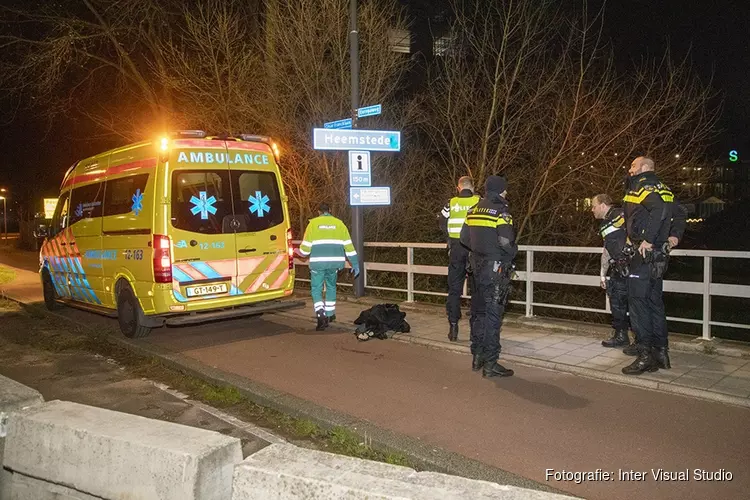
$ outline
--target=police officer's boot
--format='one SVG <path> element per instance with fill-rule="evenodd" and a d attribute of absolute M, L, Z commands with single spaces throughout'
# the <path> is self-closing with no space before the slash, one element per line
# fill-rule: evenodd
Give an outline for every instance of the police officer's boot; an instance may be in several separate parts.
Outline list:
<path fill-rule="evenodd" d="M 622 369 L 622 373 L 628 375 L 639 375 L 645 372 L 654 372 L 658 370 L 658 367 L 652 353 L 652 348 L 648 346 L 638 345 L 638 355 L 635 361 L 630 365 Z"/>
<path fill-rule="evenodd" d="M 458 337 L 458 323 L 450 323 L 450 327 L 448 335 L 448 339 L 452 342 L 456 342 Z"/>
<path fill-rule="evenodd" d="M 328 327 L 328 319 L 325 314 L 324 310 L 320 310 L 316 312 L 317 318 L 317 322 L 316 331 L 321 331 Z"/>
<path fill-rule="evenodd" d="M 627 355 L 630 356 L 637 356 L 638 354 L 638 345 L 635 343 L 633 343 L 624 348 L 622 352 Z"/>
<path fill-rule="evenodd" d="M 486 362 L 483 367 L 483 377 L 492 377 L 496 376 L 505 377 L 509 377 L 513 375 L 514 371 L 506 368 L 496 362 Z"/>
<path fill-rule="evenodd" d="M 656 364 L 659 368 L 666 369 L 670 369 L 671 367 L 670 361 L 668 353 L 668 347 L 660 347 L 654 348 L 653 353 L 654 359 Z"/>
<path fill-rule="evenodd" d="M 473 354 L 472 366 L 472 370 L 475 371 L 479 371 L 484 365 L 484 359 L 483 354 L 481 352 Z"/>
<path fill-rule="evenodd" d="M 616 330 L 610 339 L 602 341 L 602 346 L 610 348 L 628 346 L 629 342 L 629 339 L 627 330 Z"/>

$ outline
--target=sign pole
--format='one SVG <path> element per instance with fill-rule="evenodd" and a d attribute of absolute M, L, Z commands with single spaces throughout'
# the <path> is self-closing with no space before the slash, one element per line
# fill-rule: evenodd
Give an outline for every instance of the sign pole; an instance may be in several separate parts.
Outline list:
<path fill-rule="evenodd" d="M 352 128 L 356 130 L 357 124 L 359 101 L 359 54 L 357 20 L 357 0 L 350 0 L 349 12 L 350 30 L 350 58 L 351 80 L 351 94 Z M 358 206 L 352 206 L 352 235 L 354 247 L 357 252 L 360 266 L 360 274 L 354 281 L 354 295 L 358 298 L 363 296 L 365 292 L 364 279 L 365 272 L 364 245 L 364 227 L 362 209 Z"/>

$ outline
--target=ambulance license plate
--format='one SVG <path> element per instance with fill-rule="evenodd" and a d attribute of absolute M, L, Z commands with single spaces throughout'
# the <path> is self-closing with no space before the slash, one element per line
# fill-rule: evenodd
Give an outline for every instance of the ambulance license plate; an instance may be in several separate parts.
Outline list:
<path fill-rule="evenodd" d="M 212 284 L 208 285 L 187 287 L 186 292 L 188 297 L 193 297 L 206 295 L 226 293 L 228 291 L 226 283 L 220 283 L 218 284 Z"/>

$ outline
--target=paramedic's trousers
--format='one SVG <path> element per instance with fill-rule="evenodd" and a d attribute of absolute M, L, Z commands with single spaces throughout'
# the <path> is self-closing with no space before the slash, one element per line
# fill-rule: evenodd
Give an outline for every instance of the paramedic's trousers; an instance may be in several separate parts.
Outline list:
<path fill-rule="evenodd" d="M 446 303 L 446 312 L 450 323 L 457 323 L 461 318 L 461 296 L 463 293 L 463 288 L 467 275 L 467 269 L 469 250 L 461 244 L 458 239 L 452 239 L 449 243 L 450 249 L 448 272 L 448 297 Z"/>
<path fill-rule="evenodd" d="M 321 308 L 328 317 L 335 315 L 336 295 L 336 288 L 338 269 L 316 269 L 310 271 L 311 277 L 311 293 L 316 314 Z"/>

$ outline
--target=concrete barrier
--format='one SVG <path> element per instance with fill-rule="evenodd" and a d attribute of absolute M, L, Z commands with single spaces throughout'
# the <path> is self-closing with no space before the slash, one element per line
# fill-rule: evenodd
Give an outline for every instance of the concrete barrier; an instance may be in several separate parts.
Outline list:
<path fill-rule="evenodd" d="M 8 494 L 7 500 L 101 500 L 101 498 L 92 496 L 63 486 L 26 476 L 15 472 L 12 476 L 11 487 Z M 4 500 L 1 496 L 0 500 Z"/>
<path fill-rule="evenodd" d="M 43 397 L 39 392 L 4 376 L 0 375 L 0 412 L 8 413 L 17 410 L 43 402 Z"/>
<path fill-rule="evenodd" d="M 210 431 L 63 401 L 53 401 L 10 415 L 5 453 L 5 467 L 17 473 L 94 496 L 112 500 L 126 499 L 229 500 L 231 496 L 233 468 L 242 460 L 241 440 Z"/>
<path fill-rule="evenodd" d="M 306 449 L 286 444 L 274 444 L 250 456 L 235 468 L 233 484 L 233 500 L 278 499 L 326 499 L 349 498 L 388 499 L 493 499 L 516 500 L 566 499 L 571 497 L 465 478 L 451 475 L 427 472 L 417 472 L 413 469 Z"/>
<path fill-rule="evenodd" d="M 10 498 L 10 493 L 11 473 L 7 471 L 3 468 L 4 458 L 5 436 L 7 432 L 7 425 L 10 412 L 17 411 L 30 406 L 43 403 L 43 397 L 39 392 L 4 376 L 0 375 L 0 500 L 4 500 Z"/>

